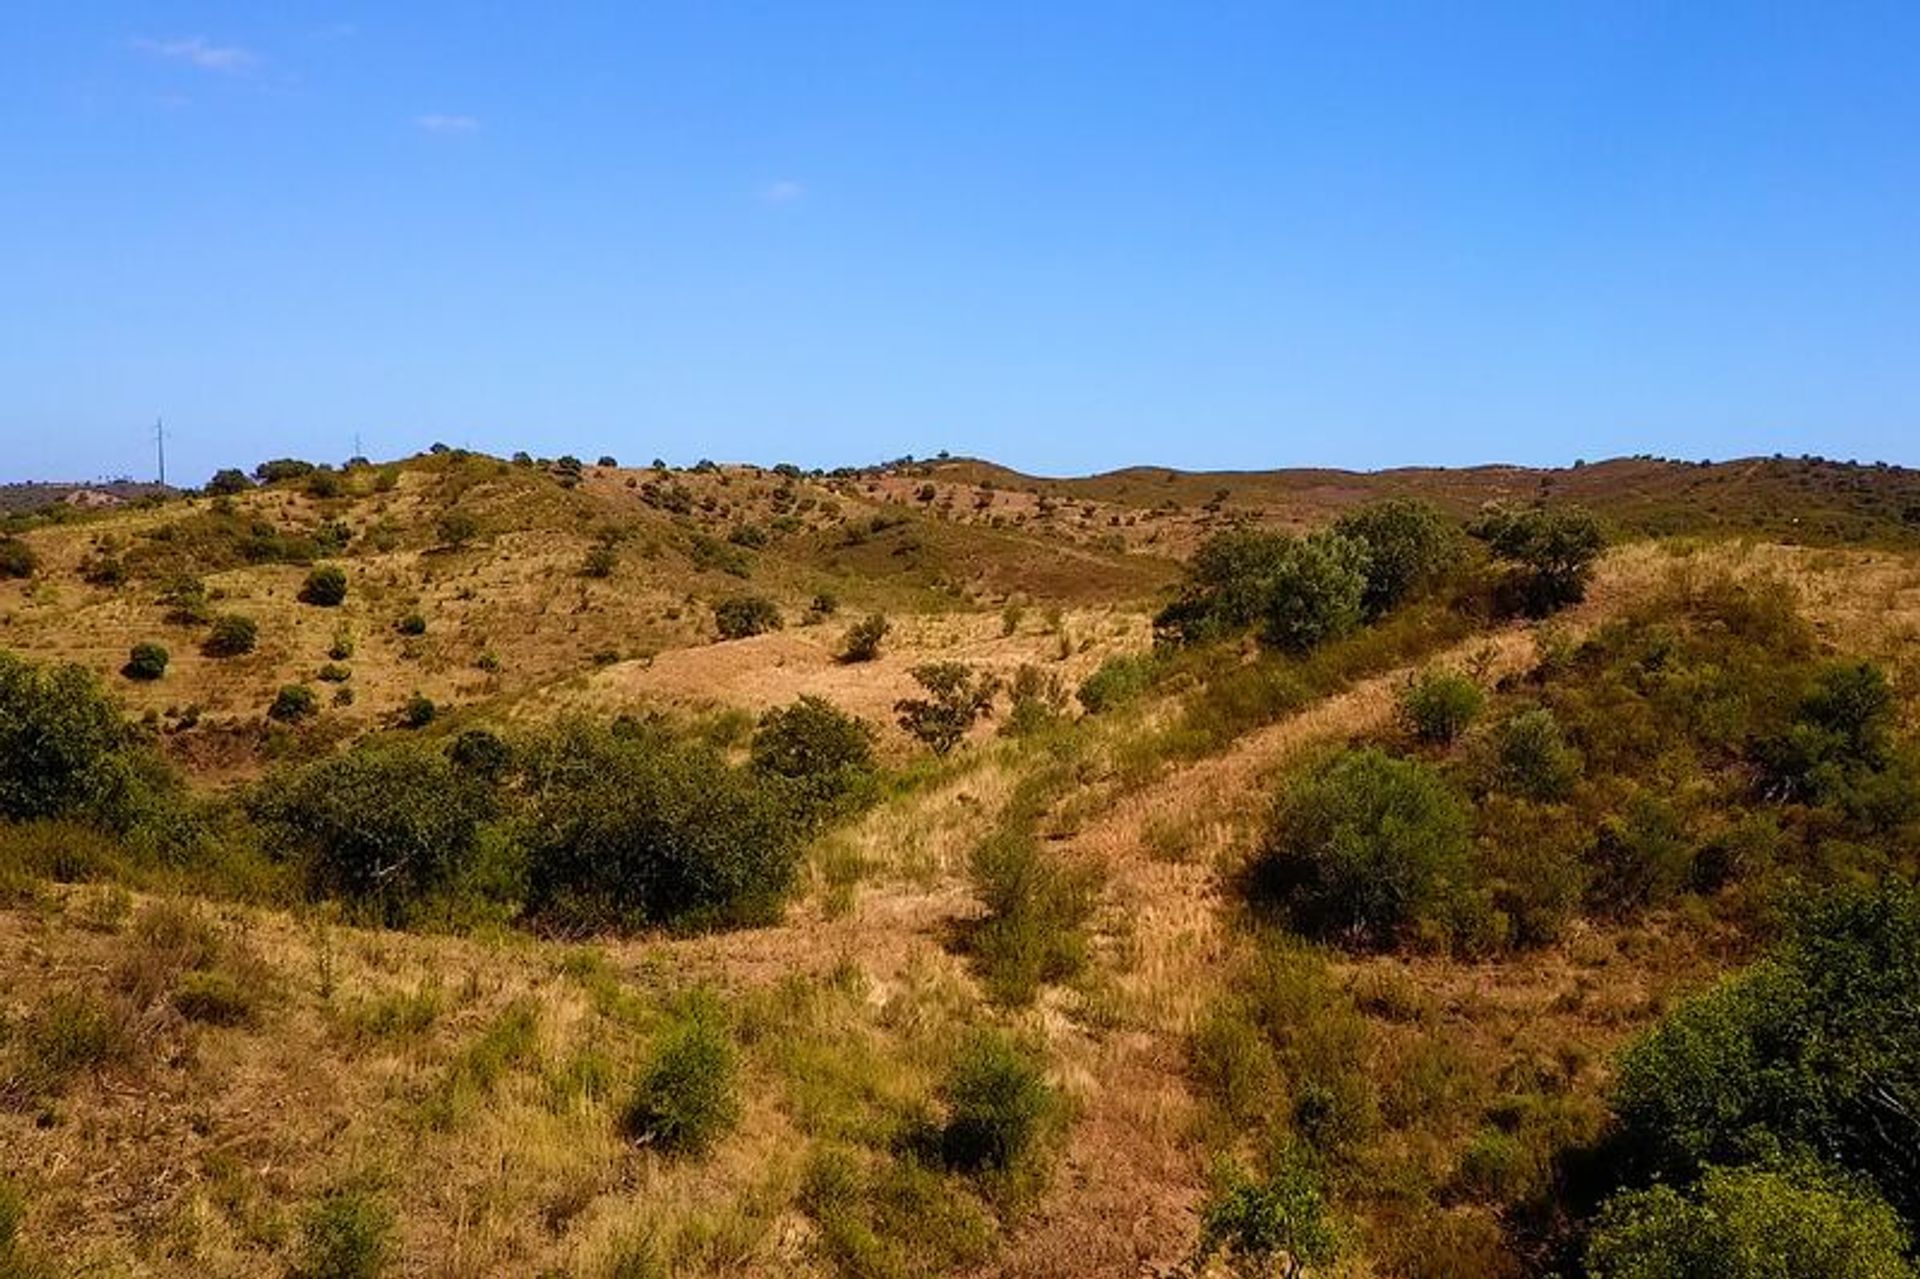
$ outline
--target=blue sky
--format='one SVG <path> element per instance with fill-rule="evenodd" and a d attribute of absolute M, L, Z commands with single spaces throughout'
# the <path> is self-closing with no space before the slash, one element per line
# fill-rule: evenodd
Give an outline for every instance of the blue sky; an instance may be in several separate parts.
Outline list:
<path fill-rule="evenodd" d="M 437 440 L 499 451 L 842 464 L 948 448 L 1054 474 L 1148 462 L 1199 467 L 1566 461 L 1643 451 L 1696 458 L 1782 451 L 1920 462 L 1920 4 L 1672 3 L 674 3 L 197 4 L 14 0 L 0 22 L 0 475 L 52 478 L 150 471 L 149 423 L 165 414 L 176 480 L 272 455 L 399 455 Z"/>

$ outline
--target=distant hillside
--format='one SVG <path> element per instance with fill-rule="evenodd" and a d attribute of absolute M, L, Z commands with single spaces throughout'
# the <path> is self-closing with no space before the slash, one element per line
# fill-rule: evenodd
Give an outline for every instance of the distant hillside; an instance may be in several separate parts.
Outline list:
<path fill-rule="evenodd" d="M 170 487 L 148 482 L 114 480 L 95 483 L 22 482 L 0 484 L 0 515 L 33 512 L 62 502 L 82 506 L 111 506 L 153 495 L 171 495 L 177 491 Z"/>

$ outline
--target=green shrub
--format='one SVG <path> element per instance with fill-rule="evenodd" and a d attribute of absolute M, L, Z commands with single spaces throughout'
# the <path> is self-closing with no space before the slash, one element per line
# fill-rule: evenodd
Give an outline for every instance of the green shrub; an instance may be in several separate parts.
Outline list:
<path fill-rule="evenodd" d="M 258 641 L 258 625 L 253 619 L 239 614 L 225 614 L 215 618 L 202 649 L 208 656 L 218 658 L 236 657 L 253 651 Z"/>
<path fill-rule="evenodd" d="M 790 706 L 769 710 L 761 717 L 751 744 L 751 762 L 756 771 L 791 781 L 809 809 L 829 809 L 869 789 L 874 774 L 873 731 L 864 721 L 843 712 L 822 698 L 804 695 Z"/>
<path fill-rule="evenodd" d="M 722 639 L 731 640 L 749 637 L 782 628 L 782 620 L 777 605 L 763 596 L 737 596 L 725 599 L 715 604 L 713 610 L 716 627 Z"/>
<path fill-rule="evenodd" d="M 298 595 L 300 602 L 321 607 L 334 607 L 340 605 L 346 598 L 348 587 L 346 572 L 337 565 L 322 565 L 310 570 Z"/>
<path fill-rule="evenodd" d="M 211 496 L 234 496 L 243 493 L 252 487 L 252 483 L 243 471 L 237 468 L 223 468 L 216 471 L 205 486 L 205 492 Z"/>
<path fill-rule="evenodd" d="M 454 507 L 442 513 L 436 520 L 436 535 L 441 545 L 455 549 L 463 547 L 480 533 L 478 521 L 471 513 Z"/>
<path fill-rule="evenodd" d="M 666 1028 L 657 1035 L 634 1096 L 625 1111 L 624 1124 L 629 1136 L 672 1154 L 702 1155 L 737 1124 L 740 1111 L 737 1056 L 722 1010 L 712 996 L 696 996 L 674 1015 Z"/>
<path fill-rule="evenodd" d="M 1354 630 L 1362 620 L 1369 559 L 1366 545 L 1335 532 L 1321 531 L 1291 543 L 1268 582 L 1262 612 L 1264 641 L 1288 652 L 1303 653 Z"/>
<path fill-rule="evenodd" d="M 1659 796 L 1638 792 L 1626 799 L 1622 811 L 1604 820 L 1595 845 L 1592 896 L 1598 905 L 1621 915 L 1645 906 L 1663 904 L 1688 886 L 1693 876 L 1694 847 L 1681 816 L 1671 802 Z"/>
<path fill-rule="evenodd" d="M 129 736 L 117 708 L 105 695 L 96 677 L 77 665 L 42 667 L 0 649 L 0 816 L 14 821 L 98 814 L 113 806 L 128 784 L 123 752 Z"/>
<path fill-rule="evenodd" d="M 375 1279 L 386 1271 L 394 1253 L 394 1222 L 391 1212 L 372 1193 L 357 1189 L 338 1189 L 327 1194 L 308 1207 L 301 1219 L 299 1244 L 293 1271 L 296 1279 Z"/>
<path fill-rule="evenodd" d="M 295 479 L 301 479 L 311 475 L 318 469 L 314 464 L 300 459 L 283 458 L 264 461 L 255 467 L 254 476 L 262 484 L 273 484 Z"/>
<path fill-rule="evenodd" d="M 1159 666 L 1151 654 L 1128 654 L 1109 657 L 1079 685 L 1075 695 L 1088 714 L 1099 714 L 1116 709 L 1136 699 L 1150 687 Z"/>
<path fill-rule="evenodd" d="M 1250 1279 L 1272 1275 L 1295 1279 L 1310 1266 L 1317 1268 L 1336 1261 L 1341 1243 L 1318 1176 L 1305 1158 L 1288 1150 L 1276 1158 L 1273 1170 L 1267 1176 L 1255 1178 L 1231 1164 L 1222 1169 L 1201 1211 L 1201 1237 L 1193 1265 L 1198 1273 L 1216 1256 L 1224 1258 L 1232 1274 Z"/>
<path fill-rule="evenodd" d="M 1566 798 L 1581 774 L 1583 763 L 1580 753 L 1569 744 L 1564 731 L 1552 712 L 1540 706 L 1515 713 L 1495 730 L 1492 742 L 1492 781 L 1496 787 L 1508 793 L 1539 801 L 1552 801 Z"/>
<path fill-rule="evenodd" d="M 1042 984 L 1062 981 L 1077 975 L 1086 963 L 1085 927 L 1096 906 L 1100 876 L 1091 864 L 1070 861 L 1048 850 L 1033 828 L 1038 812 L 1010 811 L 998 828 L 976 846 L 969 857 L 970 878 L 985 912 L 969 933 L 968 944 L 984 970 L 989 993 L 999 1004 L 1020 1005 L 1032 1002 Z M 1022 809 L 1035 800 L 1017 793 L 1009 809 Z"/>
<path fill-rule="evenodd" d="M 135 644 L 131 649 L 128 661 L 122 666 L 122 674 L 129 679 L 141 681 L 157 680 L 164 675 L 170 660 L 170 655 L 165 647 L 157 643 L 148 641 Z"/>
<path fill-rule="evenodd" d="M 0 537 L 0 579 L 23 579 L 31 577 L 37 569 L 38 557 L 27 543 L 15 537 Z"/>
<path fill-rule="evenodd" d="M 432 699 L 421 693 L 415 691 L 404 703 L 398 719 L 402 727 L 410 729 L 420 729 L 432 724 L 438 715 L 438 707 Z"/>
<path fill-rule="evenodd" d="M 1211 535 L 1198 549 L 1188 565 L 1180 597 L 1155 617 L 1156 640 L 1177 644 L 1197 643 L 1252 626 L 1265 613 L 1270 582 L 1294 540 L 1284 533 L 1238 528 Z"/>
<path fill-rule="evenodd" d="M 1583 600 L 1592 569 L 1605 546 L 1604 534 L 1594 517 L 1579 507 L 1513 509 L 1496 506 L 1484 512 L 1469 531 L 1487 543 L 1495 556 L 1515 566 L 1504 588 L 1510 605 L 1533 616 L 1543 616 Z"/>
<path fill-rule="evenodd" d="M 1909 1239 L 1896 1214 L 1878 1196 L 1839 1179 L 1806 1169 L 1787 1171 L 1709 1168 L 1695 1193 L 1686 1196 L 1666 1185 L 1619 1194 L 1607 1204 L 1586 1249 L 1587 1273 L 1595 1279 L 1834 1279 L 1911 1279 L 1916 1272 L 1907 1258 Z"/>
<path fill-rule="evenodd" d="M 485 728 L 471 728 L 461 732 L 447 748 L 448 759 L 457 767 L 465 772 L 489 781 L 499 780 L 508 773 L 514 762 L 513 749 L 497 733 Z"/>
<path fill-rule="evenodd" d="M 696 927 L 771 918 L 797 866 L 799 829 L 785 787 L 771 785 L 753 770 L 731 768 L 715 749 L 650 730 L 612 732 L 577 724 L 565 726 L 527 753 L 526 766 L 536 800 L 526 835 L 532 915 L 552 927 L 573 931 L 669 924 Z"/>
<path fill-rule="evenodd" d="M 269 718 L 282 723 L 295 723 L 317 714 L 319 709 L 317 696 L 310 686 L 303 684 L 284 685 L 278 692 L 267 713 Z"/>
<path fill-rule="evenodd" d="M 1466 676 L 1444 670 L 1430 669 L 1424 671 L 1404 688 L 1399 698 L 1400 715 L 1417 738 L 1428 743 L 1447 744 L 1458 738 L 1481 712 L 1486 700 L 1479 686 Z"/>
<path fill-rule="evenodd" d="M 1295 926 L 1308 934 L 1353 945 L 1387 945 L 1414 923 L 1438 917 L 1447 909 L 1465 871 L 1468 825 L 1463 807 L 1436 771 L 1416 761 L 1396 759 L 1374 749 L 1350 750 L 1319 768 L 1288 792 L 1275 814 L 1254 867 L 1253 886 L 1256 896 L 1281 906 Z"/>
<path fill-rule="evenodd" d="M 474 856 L 478 824 L 492 812 L 491 790 L 456 768 L 440 753 L 424 746 L 396 743 L 366 747 L 270 778 L 254 791 L 250 803 L 262 823 L 269 852 L 302 868 L 311 892 L 366 904 L 389 923 L 404 923 L 427 896 L 444 886 Z"/>
<path fill-rule="evenodd" d="M 918 665 L 910 672 L 928 696 L 898 700 L 894 707 L 901 728 L 931 748 L 938 755 L 943 755 L 959 744 L 976 721 L 990 714 L 1000 682 L 988 672 L 978 672 L 963 663 L 947 662 Z"/>
<path fill-rule="evenodd" d="M 427 630 L 427 622 L 424 616 L 418 610 L 403 616 L 396 624 L 396 630 L 404 636 L 417 637 L 425 634 Z"/>
<path fill-rule="evenodd" d="M 612 576 L 618 565 L 618 553 L 614 547 L 606 544 L 597 544 L 589 549 L 583 562 L 582 573 L 589 578 L 604 579 Z"/>
<path fill-rule="evenodd" d="M 891 628 L 891 624 L 884 614 L 876 613 L 868 616 L 850 628 L 844 638 L 840 660 L 850 663 L 859 663 L 873 660 L 878 656 L 881 643 Z"/>
<path fill-rule="evenodd" d="M 1632 1153 L 1638 1173 L 1682 1184 L 1706 1165 L 1746 1161 L 1782 1150 L 1805 1153 L 1872 1182 L 1911 1227 L 1920 1220 L 1920 1179 L 1915 1176 L 1914 1154 L 1920 1147 L 1920 891 L 1902 886 L 1834 893 L 1807 906 L 1790 939 L 1767 960 L 1681 1008 L 1622 1056 L 1613 1098 L 1621 1129 L 1620 1149 Z"/>
<path fill-rule="evenodd" d="M 167 608 L 165 620 L 171 624 L 187 626 L 205 625 L 212 620 L 212 605 L 206 588 L 198 577 L 182 576 L 173 580 L 160 594 L 158 602 Z"/>
<path fill-rule="evenodd" d="M 1392 498 L 1343 515 L 1334 526 L 1336 532 L 1362 545 L 1367 551 L 1366 584 L 1361 606 L 1368 617 L 1379 617 L 1439 579 L 1460 557 L 1459 533 L 1434 507 L 1422 501 Z"/>
<path fill-rule="evenodd" d="M 1041 1062 L 1004 1035 L 981 1031 L 964 1042 L 940 1089 L 948 1112 L 941 1134 L 941 1154 L 948 1166 L 965 1172 L 1007 1171 L 1030 1157 L 1056 1104 Z"/>

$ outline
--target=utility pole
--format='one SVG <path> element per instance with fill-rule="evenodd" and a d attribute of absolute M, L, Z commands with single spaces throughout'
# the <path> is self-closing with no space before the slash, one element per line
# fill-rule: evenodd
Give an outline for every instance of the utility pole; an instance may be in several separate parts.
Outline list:
<path fill-rule="evenodd" d="M 166 487 L 166 468 L 164 444 L 165 436 L 163 420 L 157 417 L 154 426 L 154 437 L 156 446 L 158 465 L 158 482 L 161 487 Z"/>

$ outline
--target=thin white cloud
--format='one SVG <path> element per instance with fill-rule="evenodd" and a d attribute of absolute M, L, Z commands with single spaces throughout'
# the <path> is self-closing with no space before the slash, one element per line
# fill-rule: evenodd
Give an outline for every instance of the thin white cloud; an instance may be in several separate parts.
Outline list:
<path fill-rule="evenodd" d="M 458 114 L 430 113 L 415 117 L 413 123 L 419 129 L 425 132 L 437 134 L 465 134 L 475 132 L 480 126 L 479 120 L 473 116 Z"/>
<path fill-rule="evenodd" d="M 784 205 L 796 202 L 805 196 L 807 190 L 801 182 L 789 179 L 782 179 L 770 183 L 761 189 L 760 198 L 763 202 L 772 205 Z"/>
<path fill-rule="evenodd" d="M 246 72 L 257 66 L 261 59 L 251 51 L 239 46 L 214 44 L 200 36 L 164 40 L 141 38 L 133 40 L 133 46 L 142 52 L 167 60 L 181 62 L 203 70 L 230 73 Z"/>

